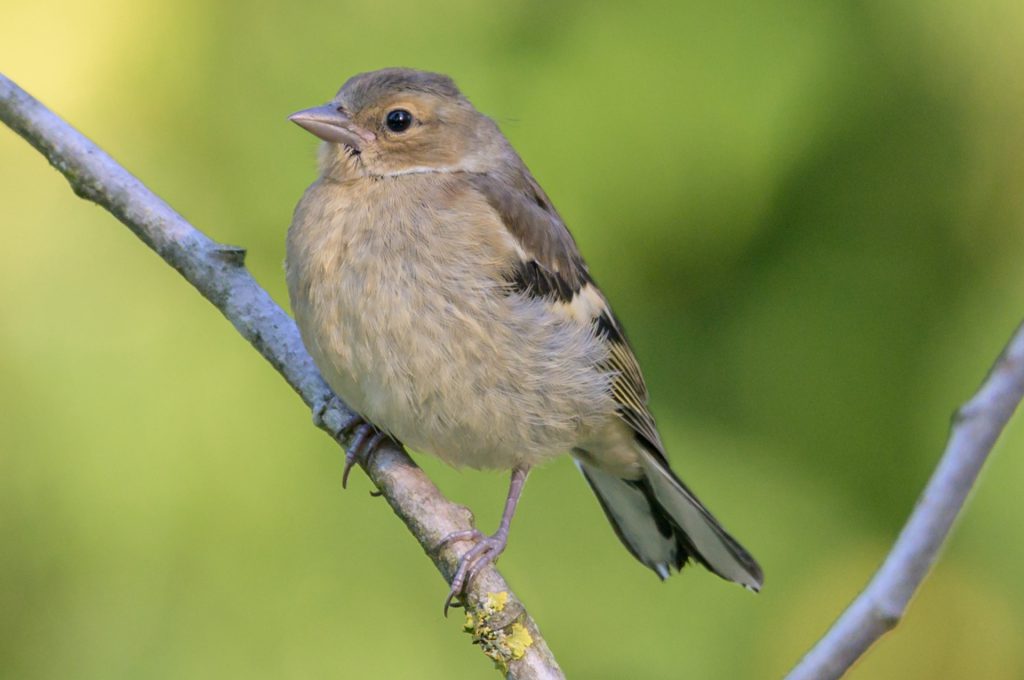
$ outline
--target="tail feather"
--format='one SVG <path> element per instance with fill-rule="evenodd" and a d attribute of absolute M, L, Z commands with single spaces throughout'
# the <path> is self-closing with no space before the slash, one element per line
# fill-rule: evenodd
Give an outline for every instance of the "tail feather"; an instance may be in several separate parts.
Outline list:
<path fill-rule="evenodd" d="M 640 450 L 642 475 L 638 480 L 623 479 L 577 458 L 576 463 L 598 498 L 609 520 L 623 544 L 638 560 L 653 570 L 664 580 L 669 576 L 672 568 L 679 570 L 692 558 L 721 577 L 758 592 L 763 582 L 763 572 L 755 560 L 718 522 L 663 461 L 642 450 Z"/>

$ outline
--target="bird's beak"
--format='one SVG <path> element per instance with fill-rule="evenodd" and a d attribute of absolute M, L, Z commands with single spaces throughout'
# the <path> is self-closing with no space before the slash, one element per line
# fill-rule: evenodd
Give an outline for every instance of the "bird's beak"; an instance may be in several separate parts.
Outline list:
<path fill-rule="evenodd" d="M 375 135 L 371 132 L 362 128 L 354 123 L 332 103 L 307 109 L 291 114 L 288 119 L 324 141 L 341 144 L 350 148 L 357 153 L 361 151 L 364 144 L 374 139 Z"/>

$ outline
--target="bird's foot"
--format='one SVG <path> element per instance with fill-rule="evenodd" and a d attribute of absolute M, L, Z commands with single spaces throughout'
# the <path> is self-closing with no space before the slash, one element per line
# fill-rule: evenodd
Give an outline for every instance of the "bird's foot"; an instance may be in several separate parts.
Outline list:
<path fill-rule="evenodd" d="M 476 544 L 462 556 L 452 580 L 450 589 L 444 604 L 444 615 L 447 616 L 448 610 L 452 605 L 454 599 L 458 598 L 464 603 L 465 592 L 479 572 L 487 566 L 494 563 L 505 549 L 507 544 L 507 532 L 500 531 L 492 536 L 487 536 L 478 530 L 471 530 L 455 532 L 445 537 L 439 544 L 439 549 L 454 541 L 467 540 L 477 540 Z"/>
<path fill-rule="evenodd" d="M 488 537 L 477 529 L 473 529 L 453 532 L 444 537 L 436 546 L 435 551 L 439 551 L 453 542 L 464 541 L 478 541 Z"/>
<path fill-rule="evenodd" d="M 342 482 L 342 487 L 347 489 L 347 483 L 350 471 L 358 463 L 365 464 L 381 444 L 389 436 L 359 416 L 354 416 L 343 425 L 342 434 L 352 433 L 352 439 L 346 451 Z"/>
<path fill-rule="evenodd" d="M 319 427 L 326 427 L 338 442 L 343 443 L 347 436 L 352 435 L 351 442 L 346 450 L 345 463 L 343 474 L 342 487 L 346 488 L 350 471 L 357 462 L 365 462 L 387 436 L 358 414 L 351 414 L 335 428 L 325 424 L 324 418 L 328 411 L 334 409 L 348 411 L 347 407 L 334 394 L 314 408 L 313 423 Z"/>
<path fill-rule="evenodd" d="M 313 422 L 318 427 L 325 427 L 339 443 L 344 443 L 345 438 L 352 434 L 352 440 L 346 450 L 345 463 L 343 472 L 342 487 L 346 488 L 350 471 L 358 463 L 365 463 L 388 436 L 357 414 L 351 414 L 336 427 L 326 423 L 324 419 L 329 410 L 338 410 L 349 413 L 348 407 L 336 396 L 332 394 L 329 398 L 325 399 L 313 409 Z"/>

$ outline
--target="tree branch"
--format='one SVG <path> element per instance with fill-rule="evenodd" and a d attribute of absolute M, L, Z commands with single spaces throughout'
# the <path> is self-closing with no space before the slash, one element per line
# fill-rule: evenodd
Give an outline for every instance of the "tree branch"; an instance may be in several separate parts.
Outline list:
<path fill-rule="evenodd" d="M 886 559 L 867 587 L 844 612 L 828 632 L 788 675 L 786 680 L 828 680 L 839 678 L 882 635 L 896 626 L 904 614 L 910 600 L 930 570 L 982 467 L 1000 434 L 1024 395 L 1024 327 L 1023 323 L 1011 338 L 976 394 L 956 412 L 945 452 L 900 535 Z"/>
<path fill-rule="evenodd" d="M 0 73 L 0 119 L 32 145 L 64 175 L 77 195 L 98 204 L 114 215 L 206 297 L 271 364 L 317 414 L 317 424 L 338 441 L 339 426 L 353 413 L 332 395 L 303 346 L 294 322 L 244 268 L 245 249 L 217 243 L 195 228 L 98 147 Z M 487 567 L 473 582 L 467 596 L 474 640 L 509 678 L 526 680 L 563 678 L 562 672 L 532 618 L 495 568 Z M 450 581 L 461 554 L 470 547 L 463 541 L 437 552 L 436 546 L 446 534 L 471 528 L 472 516 L 465 508 L 448 501 L 402 449 L 386 444 L 372 457 L 364 470 L 418 541 L 446 580 Z"/>

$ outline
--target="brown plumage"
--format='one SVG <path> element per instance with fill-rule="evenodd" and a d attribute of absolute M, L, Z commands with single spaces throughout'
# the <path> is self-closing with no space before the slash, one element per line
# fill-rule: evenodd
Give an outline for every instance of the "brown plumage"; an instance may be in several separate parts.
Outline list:
<path fill-rule="evenodd" d="M 692 557 L 723 577 L 757 590 L 763 581 L 760 568 L 671 471 L 647 403 L 649 393 L 621 327 L 595 283 L 559 213 L 492 120 L 476 111 L 447 76 L 405 69 L 388 69 L 351 77 L 331 103 L 293 115 L 292 120 L 322 139 L 320 177 L 299 202 L 288 238 L 287 275 L 293 310 L 308 349 L 333 390 L 380 431 L 455 465 L 513 470 L 512 485 L 499 531 L 489 538 L 477 532 L 450 538 L 475 540 L 453 581 L 449 601 L 479 569 L 503 551 L 512 515 L 529 468 L 569 451 L 594 490 L 618 535 L 632 554 L 664 578 Z"/>

